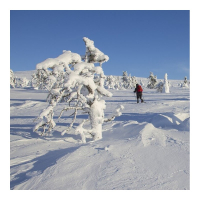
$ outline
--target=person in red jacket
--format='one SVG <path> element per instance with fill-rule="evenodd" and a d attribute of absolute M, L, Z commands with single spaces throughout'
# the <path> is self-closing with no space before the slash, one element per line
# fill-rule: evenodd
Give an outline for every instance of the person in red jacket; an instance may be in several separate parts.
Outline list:
<path fill-rule="evenodd" d="M 137 97 L 137 103 L 139 103 L 139 99 L 141 99 L 141 103 L 143 103 L 144 102 L 142 96 L 143 89 L 142 88 L 139 84 L 136 84 L 136 87 L 134 93 L 136 93 Z"/>

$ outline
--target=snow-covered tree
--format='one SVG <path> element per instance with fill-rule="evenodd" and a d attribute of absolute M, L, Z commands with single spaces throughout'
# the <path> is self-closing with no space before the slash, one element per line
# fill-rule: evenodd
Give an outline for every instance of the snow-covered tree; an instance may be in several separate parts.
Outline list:
<path fill-rule="evenodd" d="M 131 89 L 136 87 L 137 81 L 135 76 L 131 77 L 131 75 L 128 76 L 127 71 L 123 71 L 122 81 L 122 85 L 124 89 Z"/>
<path fill-rule="evenodd" d="M 153 76 L 155 75 L 151 72 L 150 71 L 150 76 L 148 77 L 149 81 L 148 80 L 147 88 L 154 89 L 157 83 L 157 76 Z"/>
<path fill-rule="evenodd" d="M 105 87 L 109 89 L 114 89 L 118 90 L 122 88 L 122 85 L 120 81 L 120 77 L 119 76 L 115 76 L 109 75 L 111 76 L 106 76 L 105 83 Z"/>
<path fill-rule="evenodd" d="M 157 88 L 157 92 L 165 93 L 169 93 L 169 89 L 170 85 L 168 80 L 167 79 L 167 75 L 168 77 L 167 72 L 164 77 L 164 81 L 160 81 L 155 87 L 156 90 Z"/>
<path fill-rule="evenodd" d="M 129 77 L 127 71 L 123 71 L 122 80 L 122 85 L 124 89 L 128 89 L 130 84 L 130 75 Z"/>
<path fill-rule="evenodd" d="M 105 82 L 105 87 L 107 87 L 109 89 L 115 89 L 116 80 L 114 76 L 110 75 L 111 76 L 107 76 Z"/>
<path fill-rule="evenodd" d="M 117 90 L 123 89 L 122 88 L 121 79 L 118 75 L 116 78 L 115 76 L 115 84 L 114 88 Z"/>
<path fill-rule="evenodd" d="M 136 88 L 137 80 L 135 76 L 134 76 L 130 78 L 130 84 L 131 88 L 130 86 L 131 90 L 132 88 Z"/>
<path fill-rule="evenodd" d="M 143 88 L 145 85 L 143 82 L 141 78 L 140 80 L 140 84 Z"/>
<path fill-rule="evenodd" d="M 21 77 L 23 78 L 16 78 L 16 87 L 24 88 L 25 87 L 29 86 L 30 81 L 25 77 Z"/>
<path fill-rule="evenodd" d="M 162 93 L 169 93 L 169 83 L 167 77 L 168 76 L 166 72 L 165 74 L 164 79 L 163 90 L 162 88 Z"/>
<path fill-rule="evenodd" d="M 10 69 L 10 88 L 15 88 L 16 84 L 16 79 L 13 71 Z"/>
<path fill-rule="evenodd" d="M 94 42 L 85 37 L 83 39 L 86 46 L 86 51 L 85 55 L 81 57 L 79 54 L 73 53 L 70 51 L 64 51 L 61 55 L 56 58 L 50 58 L 36 65 L 36 69 L 43 69 L 49 75 L 44 83 L 49 85 L 47 80 L 51 81 L 48 97 L 49 104 L 45 110 L 44 109 L 37 119 L 41 119 L 41 121 L 35 126 L 34 131 L 38 131 L 41 127 L 43 130 L 42 134 L 45 133 L 46 128 L 48 132 L 52 131 L 56 124 L 53 119 L 54 113 L 54 109 L 58 103 L 64 103 L 60 116 L 61 118 L 63 111 L 73 110 L 73 119 L 71 124 L 61 134 L 63 135 L 72 128 L 79 111 L 82 111 L 89 114 L 88 120 L 85 120 L 76 128 L 75 132 L 80 134 L 83 142 L 86 142 L 86 137 L 90 136 L 95 140 L 102 139 L 102 124 L 113 119 L 117 116 L 121 115 L 121 111 L 124 106 L 119 106 L 113 114 L 106 119 L 104 116 L 104 111 L 106 107 L 105 102 L 102 98 L 102 96 L 106 96 L 111 97 L 113 94 L 104 88 L 104 84 L 105 76 L 102 68 L 102 64 L 110 59 L 110 58 L 94 46 Z M 86 129 L 82 126 L 89 120 L 91 127 Z M 95 66 L 94 63 L 99 63 L 99 66 Z"/>
<path fill-rule="evenodd" d="M 181 85 L 181 87 L 185 87 L 188 88 L 189 87 L 189 83 L 186 76 L 184 77 L 184 81 Z"/>
<path fill-rule="evenodd" d="M 32 76 L 32 86 L 39 89 L 43 89 L 52 88 L 50 87 L 52 86 L 48 87 L 48 79 L 50 76 L 51 74 L 52 76 L 52 72 L 51 70 L 47 70 L 49 69 L 44 67 L 45 68 L 42 68 L 38 67 L 36 73 L 35 72 Z"/>
<path fill-rule="evenodd" d="M 122 80 L 123 82 L 127 82 L 128 76 L 128 75 L 127 71 L 123 71 Z"/>

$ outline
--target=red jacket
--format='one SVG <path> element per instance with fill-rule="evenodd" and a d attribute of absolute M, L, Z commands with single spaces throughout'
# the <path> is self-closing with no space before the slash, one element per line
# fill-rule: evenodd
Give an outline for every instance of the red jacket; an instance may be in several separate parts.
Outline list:
<path fill-rule="evenodd" d="M 134 92 L 142 92 L 144 90 L 142 88 L 138 83 L 137 87 L 136 87 Z"/>

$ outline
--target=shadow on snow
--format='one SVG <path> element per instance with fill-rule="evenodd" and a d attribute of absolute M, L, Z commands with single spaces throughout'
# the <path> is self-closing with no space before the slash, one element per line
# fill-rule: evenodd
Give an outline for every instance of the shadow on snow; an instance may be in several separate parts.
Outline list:
<path fill-rule="evenodd" d="M 39 157 L 33 159 L 33 160 L 17 165 L 12 166 L 11 169 L 26 164 L 34 162 L 33 167 L 27 171 L 16 175 L 12 181 L 10 183 L 10 189 L 14 189 L 15 186 L 20 184 L 28 180 L 34 176 L 33 172 L 37 172 L 37 175 L 42 173 L 48 168 L 56 164 L 57 160 L 58 160 L 62 157 L 77 150 L 80 147 L 72 147 L 70 148 L 62 149 L 58 150 L 50 151 L 46 154 Z M 32 173 L 33 175 L 30 174 Z"/>

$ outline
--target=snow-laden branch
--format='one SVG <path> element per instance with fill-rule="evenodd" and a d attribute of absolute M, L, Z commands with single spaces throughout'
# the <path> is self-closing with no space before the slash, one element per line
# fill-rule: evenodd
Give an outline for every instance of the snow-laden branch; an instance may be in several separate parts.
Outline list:
<path fill-rule="evenodd" d="M 112 97 L 112 93 L 105 89 L 104 87 L 99 86 L 98 85 L 97 90 L 100 94 L 108 97 Z"/>
<path fill-rule="evenodd" d="M 48 68 L 55 69 L 53 70 L 61 71 L 63 70 L 62 67 L 60 67 L 61 64 L 67 66 L 70 64 L 74 63 L 78 63 L 81 62 L 81 57 L 80 55 L 76 53 L 71 53 L 73 52 L 69 51 L 64 50 L 63 52 L 64 53 L 60 55 L 56 58 L 49 58 L 42 62 L 37 64 L 36 67 L 37 70 L 41 69 L 48 70 Z"/>
<path fill-rule="evenodd" d="M 43 132 L 40 134 L 42 135 L 44 134 L 46 129 L 48 129 L 48 132 L 51 132 L 52 130 L 56 125 L 56 124 L 53 119 L 54 112 L 53 111 L 54 105 L 50 105 L 45 109 L 43 110 L 37 119 L 43 119 L 37 124 L 36 124 L 33 130 L 33 131 L 37 132 L 35 131 L 38 131 L 39 128 L 43 128 Z"/>

